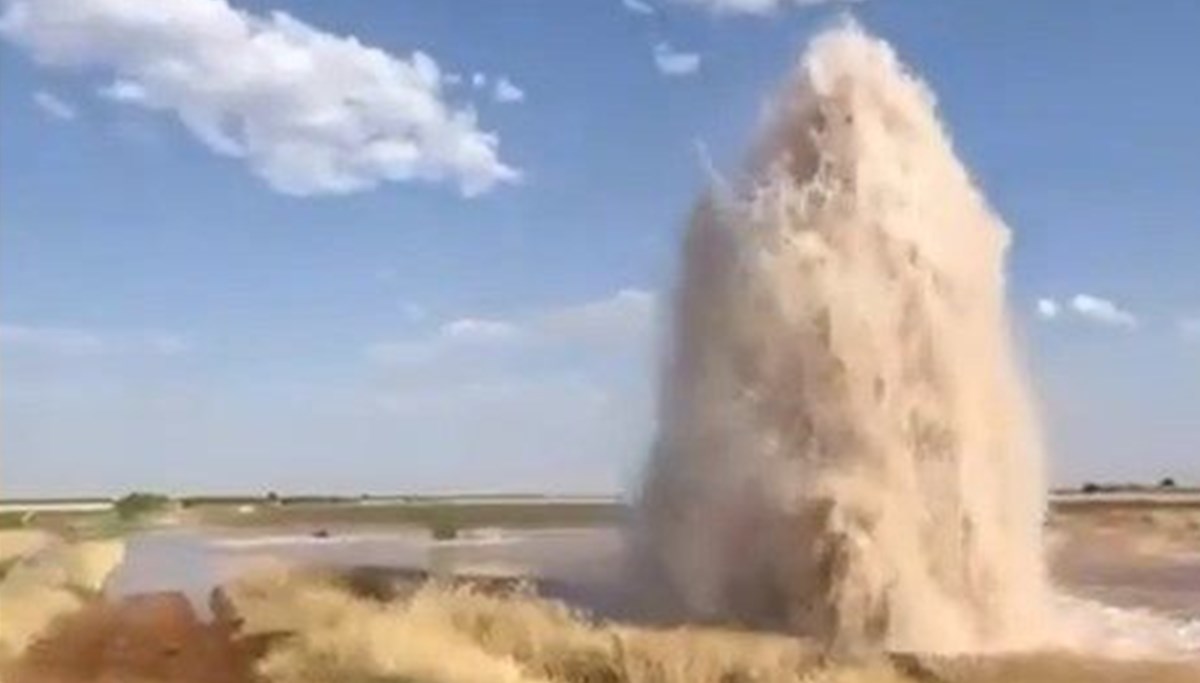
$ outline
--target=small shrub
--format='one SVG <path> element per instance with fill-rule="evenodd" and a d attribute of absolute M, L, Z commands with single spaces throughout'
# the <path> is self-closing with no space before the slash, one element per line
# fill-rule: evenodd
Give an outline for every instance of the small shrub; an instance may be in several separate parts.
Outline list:
<path fill-rule="evenodd" d="M 430 531 L 433 539 L 439 541 L 456 539 L 458 532 L 458 527 L 452 520 L 444 518 L 433 520 L 430 524 Z"/>
<path fill-rule="evenodd" d="M 134 521 L 155 513 L 164 511 L 170 506 L 171 500 L 166 496 L 158 494 L 137 492 L 126 495 L 114 503 L 114 509 L 118 517 L 124 521 Z"/>
<path fill-rule="evenodd" d="M 1176 483 L 1174 479 L 1170 477 L 1166 477 L 1159 482 L 1159 487 L 1165 489 L 1171 489 L 1176 487 Z"/>
<path fill-rule="evenodd" d="M 463 526 L 463 520 L 459 510 L 451 506 L 433 505 L 423 510 L 422 516 L 434 540 L 454 540 Z"/>
<path fill-rule="evenodd" d="M 1082 492 L 1086 494 L 1091 494 L 1096 493 L 1100 491 L 1100 486 L 1096 484 L 1091 482 L 1086 482 L 1082 487 Z"/>
<path fill-rule="evenodd" d="M 17 529 L 24 527 L 26 519 L 26 513 L 13 511 L 15 512 L 10 512 L 0 513 L 0 530 Z"/>

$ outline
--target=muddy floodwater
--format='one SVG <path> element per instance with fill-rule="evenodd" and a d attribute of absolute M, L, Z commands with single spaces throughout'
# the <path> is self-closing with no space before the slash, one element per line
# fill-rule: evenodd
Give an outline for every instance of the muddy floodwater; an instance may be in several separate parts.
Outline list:
<path fill-rule="evenodd" d="M 1200 506 L 1178 497 L 1168 502 L 1089 501 L 1054 504 L 1045 533 L 1058 625 L 1068 638 L 1035 650 L 964 653 L 884 651 L 865 659 L 827 659 L 818 641 L 729 621 L 666 618 L 639 584 L 626 532 L 621 526 L 461 526 L 449 534 L 410 523 L 348 522 L 342 508 L 295 516 L 286 523 L 245 514 L 226 524 L 181 517 L 121 539 L 52 546 L 28 562 L 9 566 L 0 631 L 10 644 L 28 638 L 24 656 L 9 660 L 0 678 L 8 683 L 72 683 L 137 680 L 177 683 L 311 683 L 319 681 L 512 681 L 516 683 L 676 683 L 856 681 L 875 683 L 1007 683 L 1194 682 L 1200 679 Z M 19 627 L 49 609 L 62 616 L 22 635 Z M 109 599 L 79 599 L 97 588 Z"/>
<path fill-rule="evenodd" d="M 357 530 L 350 528 L 338 530 L 238 531 L 170 529 L 140 533 L 127 541 L 125 561 L 108 580 L 107 593 L 114 598 L 151 592 L 182 591 L 198 606 L 202 606 L 212 589 L 273 562 L 302 567 L 343 569 L 366 567 L 422 570 L 432 575 L 517 576 L 601 589 L 621 574 L 624 544 L 619 528 L 508 529 L 493 528 L 464 531 L 452 540 L 434 540 L 426 531 L 412 528 Z"/>
<path fill-rule="evenodd" d="M 112 597 L 167 591 L 183 591 L 201 609 L 212 589 L 265 565 L 278 562 L 296 566 L 332 568 L 373 567 L 422 570 L 433 575 L 522 576 L 572 587 L 584 607 L 602 612 L 615 610 L 627 549 L 620 527 L 529 529 L 486 528 L 463 531 L 453 540 L 434 540 L 426 530 L 414 528 L 322 528 L 245 530 L 176 528 L 143 532 L 128 539 L 125 560 L 109 579 L 106 591 Z M 1200 624 L 1200 508 L 1172 510 L 1102 509 L 1057 513 L 1050 527 L 1047 551 L 1055 584 L 1062 592 L 1122 609 L 1144 611 Z M 1200 646 L 1200 625 L 1196 625 L 1197 639 Z"/>

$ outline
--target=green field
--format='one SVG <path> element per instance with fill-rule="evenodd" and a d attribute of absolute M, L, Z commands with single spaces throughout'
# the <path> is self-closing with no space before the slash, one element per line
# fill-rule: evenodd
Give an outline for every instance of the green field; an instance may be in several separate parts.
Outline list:
<path fill-rule="evenodd" d="M 88 510 L 69 509 L 75 501 L 62 501 L 64 507 L 57 509 L 40 502 L 26 510 L 14 509 L 20 503 L 7 502 L 7 511 L 0 513 L 0 528 L 23 528 L 44 529 L 75 538 L 118 535 L 141 529 L 163 526 L 219 527 L 249 529 L 297 528 L 315 531 L 336 528 L 371 526 L 387 527 L 402 526 L 427 528 L 438 537 L 453 537 L 461 530 L 483 527 L 536 528 L 614 525 L 627 517 L 629 508 L 621 501 L 590 498 L 571 499 L 528 496 L 491 496 L 352 498 L 321 496 L 252 497 L 248 496 L 167 498 L 140 495 L 126 497 L 108 509 Z"/>
<path fill-rule="evenodd" d="M 0 529 L 28 528 L 42 529 L 77 538 L 111 536 L 159 526 L 221 527 L 250 530 L 280 528 L 301 529 L 312 532 L 350 527 L 423 527 L 440 537 L 452 537 L 462 530 L 484 527 L 533 528 L 605 526 L 623 523 L 632 512 L 628 503 L 617 498 L 581 497 L 576 498 L 523 495 L 338 497 L 314 495 L 284 496 L 200 496 L 173 498 L 136 493 L 117 500 L 84 499 L 45 501 L 0 501 Z M 1200 491 L 1126 490 L 1089 493 L 1058 491 L 1051 498 L 1051 519 L 1101 508 L 1112 511 L 1169 507 L 1200 510 Z"/>

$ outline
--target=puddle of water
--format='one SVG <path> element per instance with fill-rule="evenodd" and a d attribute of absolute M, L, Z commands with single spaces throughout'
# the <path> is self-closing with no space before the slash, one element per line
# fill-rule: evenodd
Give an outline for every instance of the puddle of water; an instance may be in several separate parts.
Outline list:
<path fill-rule="evenodd" d="M 114 598 L 149 592 L 182 591 L 199 610 L 205 610 L 212 589 L 265 563 L 281 561 L 300 566 L 342 567 L 371 566 L 420 569 L 436 573 L 479 573 L 516 575 L 574 581 L 618 574 L 621 552 L 620 536 L 615 530 L 579 529 L 523 530 L 488 529 L 471 531 L 451 541 L 434 541 L 424 531 L 356 532 L 323 537 L 310 534 L 276 533 L 254 535 L 182 530 L 163 530 L 136 534 L 127 540 L 126 559 L 110 578 L 105 590 Z"/>
<path fill-rule="evenodd" d="M 305 566 L 338 567 L 372 566 L 423 570 L 437 575 L 460 574 L 522 576 L 549 581 L 556 596 L 610 618 L 628 616 L 630 587 L 623 585 L 624 544 L 618 528 L 521 530 L 493 529 L 471 530 L 450 541 L 434 541 L 425 531 L 412 529 L 335 532 L 328 536 L 289 532 L 251 533 L 175 529 L 144 533 L 129 538 L 125 561 L 111 577 L 106 589 L 113 596 L 165 591 L 182 591 L 201 614 L 207 614 L 212 589 L 270 561 Z M 1076 542 L 1071 550 L 1052 553 L 1058 586 L 1067 594 L 1095 605 L 1081 621 L 1094 622 L 1110 605 L 1115 611 L 1094 627 L 1102 631 L 1121 631 L 1132 617 L 1127 614 L 1163 615 L 1190 629 L 1200 629 L 1200 566 L 1191 555 L 1151 557 L 1102 549 L 1093 544 Z"/>

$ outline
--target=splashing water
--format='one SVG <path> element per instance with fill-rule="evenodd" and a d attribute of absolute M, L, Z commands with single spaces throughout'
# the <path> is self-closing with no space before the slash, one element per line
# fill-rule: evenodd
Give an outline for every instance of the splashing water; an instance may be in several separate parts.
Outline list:
<path fill-rule="evenodd" d="M 789 629 L 850 650 L 873 647 L 939 652 L 1005 649 L 1041 643 L 1049 597 L 1042 557 L 1043 479 L 1039 432 L 1010 337 L 1004 294 L 1004 260 L 1010 234 L 969 178 L 938 119 L 932 93 L 899 63 L 889 46 L 850 24 L 817 36 L 772 108 L 744 181 L 699 203 L 689 229 L 660 411 L 660 435 L 643 490 L 642 509 L 648 549 L 689 613 Z"/>

